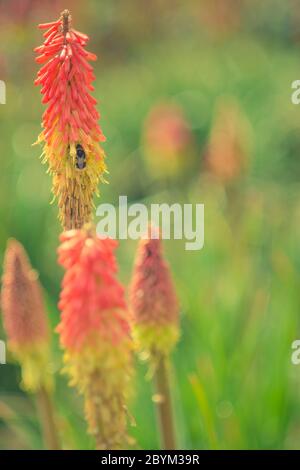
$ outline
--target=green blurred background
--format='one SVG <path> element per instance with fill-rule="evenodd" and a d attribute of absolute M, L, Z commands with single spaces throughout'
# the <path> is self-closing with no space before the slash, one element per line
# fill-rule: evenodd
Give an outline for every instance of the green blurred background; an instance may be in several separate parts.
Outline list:
<path fill-rule="evenodd" d="M 300 77 L 300 0 L 165 0 L 5 1 L 0 2 L 0 77 L 7 85 L 7 105 L 0 105 L 0 263 L 8 238 L 13 236 L 23 243 L 43 283 L 51 323 L 54 329 L 59 317 L 57 303 L 62 272 L 55 262 L 59 229 L 56 204 L 51 204 L 51 181 L 39 159 L 40 148 L 31 146 L 39 133 L 42 111 L 39 89 L 32 85 L 37 68 L 32 49 L 43 41 L 36 24 L 55 20 L 64 8 L 71 8 L 74 27 L 90 35 L 89 50 L 97 53 L 95 95 L 99 102 L 110 183 L 101 187 L 101 201 L 117 203 L 119 195 L 127 195 L 130 202 L 196 202 L 205 204 L 205 248 L 197 252 L 186 252 L 182 241 L 167 241 L 163 244 L 173 272 L 181 306 L 182 338 L 174 354 L 172 383 L 179 447 L 190 449 L 300 449 L 300 366 L 291 365 L 291 343 L 300 337 L 300 200 L 300 107 L 291 103 L 291 83 Z M 34 401 L 19 389 L 20 371 L 15 364 L 0 365 L 0 448 L 43 448 Z M 56 334 L 53 334 L 53 352 L 57 381 L 55 402 L 66 448 L 92 448 L 92 443 L 86 435 L 81 400 L 60 374 L 61 355 Z M 146 366 L 138 362 L 131 410 L 137 422 L 132 432 L 141 448 L 154 449 L 159 446 L 151 397 L 151 385 L 144 380 Z M 121 241 L 118 252 L 121 280 L 128 286 L 136 247 L 135 241 Z"/>

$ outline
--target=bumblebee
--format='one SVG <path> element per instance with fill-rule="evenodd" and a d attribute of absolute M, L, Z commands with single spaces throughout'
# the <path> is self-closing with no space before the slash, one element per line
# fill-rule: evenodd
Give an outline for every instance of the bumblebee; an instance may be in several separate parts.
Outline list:
<path fill-rule="evenodd" d="M 86 156 L 85 152 L 83 148 L 80 144 L 77 144 L 76 147 L 76 168 L 81 170 L 85 168 L 86 166 Z"/>

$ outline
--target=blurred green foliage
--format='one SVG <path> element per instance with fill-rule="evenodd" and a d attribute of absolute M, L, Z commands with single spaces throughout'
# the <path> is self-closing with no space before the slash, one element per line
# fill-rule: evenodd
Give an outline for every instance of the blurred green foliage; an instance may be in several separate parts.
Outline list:
<path fill-rule="evenodd" d="M 299 77 L 299 20 L 295 2 L 244 0 L 234 2 L 200 1 L 79 0 L 75 1 L 33 2 L 1 1 L 0 58 L 0 76 L 7 84 L 7 104 L 0 107 L 1 132 L 0 211 L 0 263 L 8 237 L 13 236 L 23 243 L 43 282 L 51 324 L 54 329 L 59 317 L 57 302 L 62 273 L 56 262 L 59 228 L 55 203 L 51 205 L 50 179 L 38 158 L 41 149 L 31 146 L 40 131 L 42 109 L 39 92 L 32 84 L 37 68 L 31 50 L 42 41 L 36 23 L 54 20 L 64 7 L 72 10 L 75 27 L 91 37 L 89 49 L 97 53 L 95 95 L 100 102 L 101 122 L 105 134 L 109 184 L 101 187 L 101 201 L 116 203 L 119 195 L 128 195 L 129 201 L 200 202 L 205 203 L 205 248 L 199 252 L 186 252 L 182 242 L 165 241 L 166 254 L 172 268 L 182 307 L 182 337 L 173 358 L 173 387 L 179 447 L 192 449 L 223 448 L 228 449 L 299 448 L 300 420 L 300 369 L 291 364 L 291 343 L 300 335 L 300 257 L 299 244 L 300 108 L 291 104 L 291 83 Z M 168 101 L 181 107 L 190 126 L 197 158 L 191 175 L 172 181 L 152 177 L 143 160 L 143 126 L 149 111 L 160 101 Z M 224 96 L 234 97 L 250 124 L 252 141 L 248 172 L 228 190 L 205 172 L 204 157 L 218 102 Z M 0 448 L 42 448 L 42 443 L 33 400 L 18 390 L 19 372 L 17 365 L 0 366 Z M 86 434 L 80 399 L 58 372 L 55 402 L 66 447 L 93 448 Z M 151 398 L 151 385 L 144 380 L 146 368 L 138 362 L 131 410 L 137 422 L 132 432 L 141 448 L 158 448 L 158 440 Z M 121 241 L 118 253 L 121 280 L 128 285 L 137 243 Z M 61 356 L 56 333 L 53 338 L 54 369 L 60 370 Z"/>

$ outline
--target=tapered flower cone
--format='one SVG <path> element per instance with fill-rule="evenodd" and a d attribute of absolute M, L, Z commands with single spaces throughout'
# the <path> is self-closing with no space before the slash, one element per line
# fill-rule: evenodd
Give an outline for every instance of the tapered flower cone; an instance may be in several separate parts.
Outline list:
<path fill-rule="evenodd" d="M 3 313 L 4 327 L 8 337 L 8 347 L 14 358 L 21 364 L 22 376 L 22 386 L 28 392 L 35 394 L 40 412 L 40 418 L 46 449 L 55 450 L 60 448 L 51 396 L 51 391 L 53 387 L 53 382 L 51 366 L 50 347 L 49 349 L 50 338 L 46 313 L 43 300 L 42 288 L 39 282 L 37 272 L 33 270 L 23 247 L 17 240 L 10 240 L 6 250 L 4 262 L 4 270 L 1 297 L 1 305 Z"/>
<path fill-rule="evenodd" d="M 226 186 L 231 184 L 242 176 L 247 167 L 250 144 L 251 130 L 248 121 L 239 108 L 238 104 L 234 100 L 222 99 L 218 105 L 208 145 L 207 153 L 205 162 L 208 169 L 220 182 Z"/>
<path fill-rule="evenodd" d="M 192 170 L 196 155 L 195 150 L 195 144 L 189 123 L 180 107 L 170 103 L 161 103 L 154 106 L 151 110 L 145 121 L 143 133 L 143 150 L 149 171 L 157 178 L 168 179 L 173 180 L 179 177 L 182 181 L 183 176 Z"/>
<path fill-rule="evenodd" d="M 179 306 L 169 267 L 166 262 L 163 255 L 161 241 L 158 237 L 158 232 L 155 228 L 150 226 L 148 230 L 148 236 L 141 240 L 138 249 L 130 292 L 130 304 L 134 319 L 134 330 L 139 349 L 150 364 L 150 373 L 153 377 L 156 389 L 156 393 L 153 399 L 156 405 L 161 437 L 161 444 L 163 449 L 176 449 L 176 439 L 173 418 L 172 404 L 169 377 L 169 356 L 179 337 Z"/>
<path fill-rule="evenodd" d="M 65 350 L 65 372 L 71 377 L 71 384 L 77 387 L 84 397 L 86 418 L 89 426 L 89 432 L 95 437 L 97 449 L 120 449 L 128 444 L 126 404 L 129 390 L 129 381 L 131 374 L 131 342 L 127 308 L 124 298 L 124 289 L 116 278 L 117 267 L 114 253 L 116 242 L 107 238 L 103 239 L 96 238 L 91 228 L 65 232 L 61 237 L 61 244 L 59 250 L 59 262 L 66 270 L 63 281 L 59 307 L 62 313 L 61 320 L 58 329 L 62 346 Z"/>
<path fill-rule="evenodd" d="M 154 359 L 156 353 L 160 354 L 167 355 L 171 352 L 179 337 L 179 306 L 169 267 L 163 256 L 161 239 L 148 237 L 141 240 L 138 248 L 132 280 L 130 288 L 130 305 L 134 318 L 134 327 L 140 349 Z M 149 234 L 152 229 L 149 227 Z"/>
<path fill-rule="evenodd" d="M 49 333 L 46 314 L 44 306 L 42 292 L 37 273 L 31 267 L 24 249 L 20 243 L 15 240 L 10 240 L 5 253 L 4 269 L 1 298 L 1 303 L 3 314 L 4 325 L 8 338 L 8 347 L 22 367 L 22 383 L 24 388 L 29 391 L 35 392 L 42 387 L 49 389 L 52 385 L 51 371 L 49 369 Z"/>
<path fill-rule="evenodd" d="M 100 145 L 105 139 L 98 124 L 99 114 L 95 107 L 97 101 L 89 93 L 93 88 L 92 83 L 95 78 L 92 67 L 89 62 L 97 59 L 95 55 L 85 50 L 89 37 L 77 31 L 71 27 L 71 17 L 69 11 L 65 10 L 57 21 L 51 23 L 38 25 L 40 29 L 45 30 L 44 37 L 44 44 L 34 50 L 40 54 L 36 59 L 37 63 L 44 64 L 38 73 L 35 85 L 41 85 L 42 102 L 48 106 L 43 115 L 42 125 L 43 129 L 37 140 L 43 145 L 43 161 L 47 163 L 53 179 L 53 193 L 58 202 L 60 219 L 64 229 L 79 228 L 86 222 L 90 221 L 93 204 L 93 197 L 97 190 L 97 186 L 105 171 L 104 152 Z"/>

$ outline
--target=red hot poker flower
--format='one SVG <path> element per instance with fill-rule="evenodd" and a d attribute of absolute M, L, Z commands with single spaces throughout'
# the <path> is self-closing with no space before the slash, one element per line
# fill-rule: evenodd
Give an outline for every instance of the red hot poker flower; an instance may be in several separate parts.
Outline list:
<path fill-rule="evenodd" d="M 71 17 L 69 11 L 65 9 L 58 21 L 39 25 L 39 29 L 46 30 L 44 44 L 34 50 L 39 54 L 35 62 L 43 64 L 34 83 L 41 86 L 42 102 L 48 106 L 44 113 L 42 122 L 43 130 L 38 139 L 44 146 L 43 157 L 49 166 L 50 172 L 53 176 L 53 193 L 58 199 L 61 220 L 64 228 L 79 228 L 90 219 L 93 195 L 96 191 L 98 182 L 105 170 L 104 153 L 100 145 L 105 139 L 98 124 L 99 114 L 95 107 L 97 101 L 89 93 L 94 90 L 92 83 L 95 78 L 92 67 L 89 62 L 96 60 L 95 54 L 84 50 L 89 38 L 71 27 Z"/>
<path fill-rule="evenodd" d="M 130 303 L 134 316 L 134 330 L 139 348 L 144 358 L 150 361 L 149 375 L 154 377 L 156 386 L 156 394 L 153 398 L 157 406 L 163 449 L 176 449 L 176 443 L 172 412 L 171 396 L 169 378 L 169 355 L 179 337 L 179 306 L 169 267 L 166 262 L 163 255 L 161 241 L 158 237 L 157 230 L 153 227 L 148 228 L 148 238 L 142 239 L 139 244 L 130 291 Z"/>
<path fill-rule="evenodd" d="M 59 249 L 59 263 L 67 270 L 62 285 L 62 289 L 59 307 L 62 312 L 62 319 L 58 329 L 60 333 L 63 347 L 78 351 L 90 342 L 91 337 L 96 335 L 114 343 L 128 337 L 129 333 L 128 321 L 126 317 L 128 315 L 124 295 L 124 289 L 116 278 L 117 267 L 114 252 L 118 242 L 110 239 L 99 239 L 83 230 L 65 232 L 61 237 L 62 244 Z"/>
<path fill-rule="evenodd" d="M 16 358 L 22 367 L 23 386 L 28 390 L 35 391 L 42 386 L 51 386 L 49 370 L 49 333 L 47 321 L 47 316 L 44 305 L 42 292 L 37 273 L 32 269 L 23 246 L 15 240 L 10 240 L 8 244 L 5 256 L 1 300 L 4 321 L 4 325 L 9 341 L 9 347 Z"/>
<path fill-rule="evenodd" d="M 245 115 L 244 115 L 235 101 L 231 99 L 222 99 L 219 103 L 216 112 L 216 114 L 212 128 L 205 161 L 206 165 L 212 174 L 221 182 L 226 186 L 231 184 L 244 174 L 246 169 L 251 145 L 251 132 L 250 125 Z"/>
<path fill-rule="evenodd" d="M 153 238 L 149 237 L 141 240 L 139 244 L 130 291 L 130 305 L 134 316 L 135 330 L 141 349 L 149 353 L 157 352 L 168 354 L 178 339 L 179 331 L 178 323 L 179 317 L 179 306 L 169 267 L 163 256 L 161 241 L 159 238 Z"/>
<path fill-rule="evenodd" d="M 65 350 L 65 370 L 71 378 L 71 383 L 77 387 L 84 397 L 86 418 L 89 426 L 89 432 L 95 437 L 97 449 L 116 449 L 121 448 L 128 443 L 126 404 L 131 373 L 131 354 L 132 350 L 128 317 L 123 288 L 116 278 L 117 267 L 114 254 L 116 242 L 109 239 L 99 239 L 88 229 L 68 231 L 61 236 L 61 245 L 59 249 L 59 262 L 66 270 L 62 285 L 61 297 L 59 307 L 62 313 L 61 321 L 58 327 L 62 346 Z"/>

